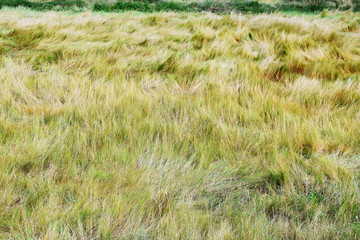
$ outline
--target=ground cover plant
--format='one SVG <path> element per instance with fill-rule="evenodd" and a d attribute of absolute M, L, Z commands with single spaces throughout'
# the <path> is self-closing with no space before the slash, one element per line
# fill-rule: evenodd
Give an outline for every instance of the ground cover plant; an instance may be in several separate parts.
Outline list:
<path fill-rule="evenodd" d="M 165 0 L 135 0 L 113 1 L 68 0 L 53 0 L 49 1 L 39 0 L 2 0 L 0 3 L 0 9 L 3 7 L 17 7 L 21 6 L 40 11 L 47 10 L 68 10 L 80 12 L 87 11 L 119 12 L 126 11 L 156 12 L 163 11 L 188 12 L 202 12 L 204 11 L 218 13 L 229 13 L 233 12 L 252 13 L 270 13 L 279 11 L 284 12 L 297 12 L 310 13 L 328 10 L 348 10 L 360 12 L 360 0 L 285 0 L 265 2 L 266 1 L 247 0 L 243 1 L 237 0 L 200 0 L 196 1 L 192 0 L 183 0 L 185 1 L 175 0 L 171 1 Z"/>
<path fill-rule="evenodd" d="M 316 15 L 293 15 L 277 13 L 256 15 L 170 12 L 148 13 L 39 12 L 5 7 L 0 10 L 0 239 L 358 239 L 360 235 L 360 123 L 360 17 L 359 13 L 326 11 Z"/>

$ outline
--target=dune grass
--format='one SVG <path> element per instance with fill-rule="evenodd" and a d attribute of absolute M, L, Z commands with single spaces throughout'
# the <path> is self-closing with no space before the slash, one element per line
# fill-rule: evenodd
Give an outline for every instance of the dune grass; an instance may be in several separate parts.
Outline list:
<path fill-rule="evenodd" d="M 142 14 L 138 13 L 110 14 L 47 12 L 3 8 L 0 12 L 0 239 L 357 239 L 360 235 L 360 123 L 360 14 L 331 12 L 321 15 L 302 16 L 268 15 L 228 15 L 177 13 Z"/>

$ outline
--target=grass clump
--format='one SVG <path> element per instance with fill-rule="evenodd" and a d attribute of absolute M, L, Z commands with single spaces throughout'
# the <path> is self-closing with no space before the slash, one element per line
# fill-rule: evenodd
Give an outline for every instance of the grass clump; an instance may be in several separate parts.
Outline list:
<path fill-rule="evenodd" d="M 358 121 L 360 114 L 360 50 L 358 13 L 329 12 L 325 15 L 292 16 L 279 14 L 243 15 L 235 13 L 221 16 L 210 13 L 155 13 L 151 14 L 117 13 L 87 13 L 42 12 L 8 8 L 0 10 L 0 239 L 274 239 L 357 239 L 359 235 L 360 194 L 359 185 L 360 128 Z"/>

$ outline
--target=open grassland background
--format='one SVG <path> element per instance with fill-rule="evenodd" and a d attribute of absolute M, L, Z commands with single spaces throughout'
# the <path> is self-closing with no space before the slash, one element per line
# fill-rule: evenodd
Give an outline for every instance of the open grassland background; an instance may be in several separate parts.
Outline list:
<path fill-rule="evenodd" d="M 1 9 L 0 14 L 0 239 L 309 239 L 355 239 L 360 237 L 360 171 L 360 40 L 359 13 L 330 13 L 326 16 L 247 15 L 183 14 L 168 13 L 146 14 L 135 13 L 111 14 L 35 12 L 29 10 Z"/>

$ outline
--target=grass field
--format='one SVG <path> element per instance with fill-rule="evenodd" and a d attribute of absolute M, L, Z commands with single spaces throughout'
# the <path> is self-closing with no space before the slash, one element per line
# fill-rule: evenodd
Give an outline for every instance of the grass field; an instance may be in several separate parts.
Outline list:
<path fill-rule="evenodd" d="M 103 13 L 39 12 L 23 9 L 3 8 L 0 12 L 0 239 L 359 239 L 360 232 L 360 14 L 349 12 L 325 12 L 321 14 L 293 15 L 280 13 L 256 15 L 197 13 Z"/>

